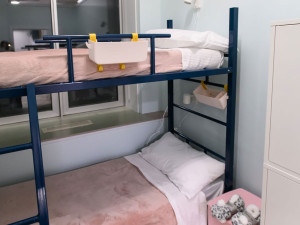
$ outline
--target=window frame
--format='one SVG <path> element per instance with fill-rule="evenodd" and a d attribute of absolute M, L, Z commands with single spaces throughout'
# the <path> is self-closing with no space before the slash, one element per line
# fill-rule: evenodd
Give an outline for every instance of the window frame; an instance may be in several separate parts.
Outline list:
<path fill-rule="evenodd" d="M 68 93 L 57 93 L 51 94 L 51 98 L 52 110 L 41 112 L 38 113 L 40 119 L 56 117 L 73 114 L 93 111 L 106 109 L 111 108 L 119 107 L 123 107 L 127 105 L 125 99 L 127 99 L 127 89 L 123 86 L 118 86 L 118 101 L 111 102 L 107 103 L 94 104 L 83 106 L 69 108 Z M 52 33 L 54 35 L 59 35 L 58 28 L 58 14 L 57 12 L 58 8 L 57 4 L 57 0 L 50 0 L 51 21 Z M 3 117 L 0 117 L 0 125 L 11 124 L 28 121 L 28 114 L 24 114 L 20 115 Z M 119 0 L 119 16 L 120 32 L 121 34 L 123 29 L 122 6 L 122 0 Z M 54 48 L 59 48 L 58 44 L 55 44 Z M 12 26 L 10 35 L 14 35 L 12 33 Z M 40 27 L 37 29 L 41 29 Z"/>

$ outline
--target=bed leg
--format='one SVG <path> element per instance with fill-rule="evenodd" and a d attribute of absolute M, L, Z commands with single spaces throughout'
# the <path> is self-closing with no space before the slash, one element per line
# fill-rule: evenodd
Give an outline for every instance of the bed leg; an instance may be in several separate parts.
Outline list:
<path fill-rule="evenodd" d="M 238 8 L 230 8 L 229 44 L 229 58 L 228 65 L 230 69 L 228 72 L 228 95 L 229 97 L 227 107 L 227 116 L 226 139 L 226 147 L 225 168 L 225 193 L 233 189 L 234 158 L 235 122 L 236 93 L 237 64 L 237 56 L 238 34 Z"/>

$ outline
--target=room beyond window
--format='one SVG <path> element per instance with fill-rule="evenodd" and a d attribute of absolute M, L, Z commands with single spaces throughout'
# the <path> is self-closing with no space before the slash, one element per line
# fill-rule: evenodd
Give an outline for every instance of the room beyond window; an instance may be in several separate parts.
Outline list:
<path fill-rule="evenodd" d="M 18 5 L 12 4 L 11 0 L 0 2 L 0 26 L 4 32 L 0 32 L 0 51 L 31 51 L 49 49 L 49 44 L 38 44 L 34 41 L 41 39 L 43 35 L 60 34 L 74 35 L 79 34 L 98 33 L 102 34 L 111 33 L 120 33 L 119 0 L 70 0 L 66 1 L 60 0 L 40 0 L 36 1 L 28 0 L 22 0 Z M 38 109 L 40 118 L 46 118 L 91 111 L 115 107 L 124 106 L 124 87 L 109 87 L 77 91 L 73 91 L 68 93 L 52 94 L 37 96 Z M 18 98 L 0 99 L 0 124 L 14 123 L 28 120 L 27 109 L 27 101 L 26 97 Z M 85 43 L 74 43 L 73 48 L 85 48 Z M 55 48 L 65 48 L 65 44 L 55 45 Z M 10 18 L 13 14 L 13 19 Z"/>

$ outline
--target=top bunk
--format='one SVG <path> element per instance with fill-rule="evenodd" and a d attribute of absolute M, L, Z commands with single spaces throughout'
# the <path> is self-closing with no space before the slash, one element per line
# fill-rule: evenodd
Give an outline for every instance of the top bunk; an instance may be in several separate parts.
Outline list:
<path fill-rule="evenodd" d="M 229 39 L 228 54 L 208 49 L 199 49 L 204 51 L 193 52 L 187 55 L 185 60 L 206 58 L 211 60 L 196 66 L 193 69 L 179 65 L 182 59 L 184 53 L 176 49 L 155 49 L 156 45 L 160 40 L 170 38 L 171 34 L 162 32 L 158 33 L 136 34 L 118 34 L 96 35 L 92 37 L 88 35 L 62 35 L 44 36 L 42 40 L 52 46 L 56 43 L 66 43 L 67 51 L 64 49 L 53 49 L 38 51 L 21 52 L 16 58 L 14 52 L 6 53 L 5 58 L 11 58 L 4 61 L 1 67 L 2 72 L 0 81 L 0 98 L 27 96 L 26 85 L 31 83 L 35 84 L 35 95 L 71 91 L 85 89 L 153 82 L 169 80 L 184 79 L 226 74 L 230 75 L 236 73 L 237 60 L 238 26 L 238 8 L 231 8 L 229 22 Z M 119 42 L 123 39 L 137 39 L 135 38 L 148 39 L 150 42 L 150 50 L 144 62 L 124 64 L 121 62 L 117 65 L 120 69 L 114 70 L 115 65 L 104 65 L 104 70 L 102 66 L 95 63 L 88 59 L 88 49 L 72 49 L 72 43 L 77 42 L 89 42 L 91 45 L 91 38 L 103 42 Z M 228 57 L 228 66 L 221 68 L 223 56 Z M 89 67 L 95 70 L 97 64 L 98 72 L 90 72 Z M 17 59 L 13 64 L 8 65 L 8 60 L 12 60 Z M 39 61 L 35 61 L 35 56 L 39 57 Z M 167 28 L 172 28 L 170 21 Z M 63 64 L 61 71 L 57 69 Z M 10 74 L 12 70 L 14 74 Z"/>

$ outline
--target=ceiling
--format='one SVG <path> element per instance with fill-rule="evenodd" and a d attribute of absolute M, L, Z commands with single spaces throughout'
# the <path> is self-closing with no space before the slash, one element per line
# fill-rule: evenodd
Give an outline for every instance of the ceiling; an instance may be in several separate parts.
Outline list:
<path fill-rule="evenodd" d="M 60 5 L 76 6 L 81 5 L 95 5 L 102 6 L 107 4 L 107 0 L 57 0 L 57 4 Z M 50 5 L 51 0 L 16 0 L 21 3 L 18 5 L 34 5 L 38 6 L 45 5 Z M 15 0 L 8 0 L 9 4 L 10 2 Z"/>

